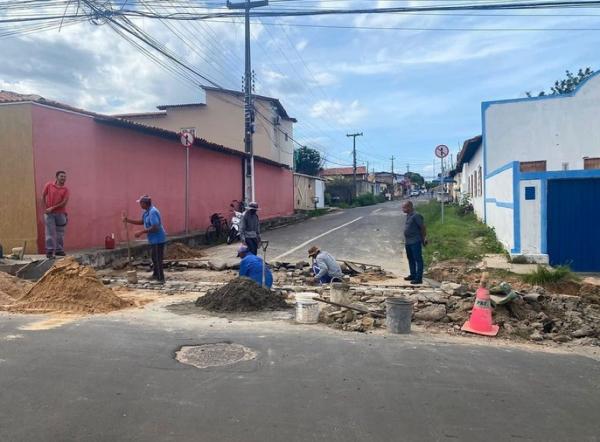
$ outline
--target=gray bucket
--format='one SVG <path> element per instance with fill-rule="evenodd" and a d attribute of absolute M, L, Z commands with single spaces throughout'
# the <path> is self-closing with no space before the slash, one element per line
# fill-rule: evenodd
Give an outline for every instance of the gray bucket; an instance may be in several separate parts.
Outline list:
<path fill-rule="evenodd" d="M 413 306 L 412 302 L 411 302 L 405 298 L 395 298 L 391 297 L 386 299 L 386 325 L 388 333 L 399 334 L 409 334 L 411 330 L 411 325 Z"/>

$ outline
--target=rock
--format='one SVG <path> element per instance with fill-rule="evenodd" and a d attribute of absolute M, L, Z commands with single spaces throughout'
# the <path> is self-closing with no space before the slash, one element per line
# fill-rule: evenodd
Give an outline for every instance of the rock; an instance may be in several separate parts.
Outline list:
<path fill-rule="evenodd" d="M 368 302 L 371 298 L 371 296 L 360 296 L 359 300 L 362 302 Z"/>
<path fill-rule="evenodd" d="M 374 327 L 375 323 L 375 319 L 369 316 L 364 316 L 361 321 L 362 326 L 366 329 L 369 329 Z"/>
<path fill-rule="evenodd" d="M 467 312 L 455 312 L 451 313 L 448 313 L 447 315 L 451 322 L 457 322 L 461 323 L 466 321 L 468 317 L 469 316 Z"/>
<path fill-rule="evenodd" d="M 530 340 L 539 342 L 544 340 L 544 338 L 539 331 L 536 330 L 532 332 L 529 337 Z"/>
<path fill-rule="evenodd" d="M 300 270 L 309 265 L 309 263 L 305 261 L 299 261 L 295 263 L 295 269 L 300 269 Z"/>
<path fill-rule="evenodd" d="M 572 338 L 566 335 L 561 335 L 563 334 L 552 337 L 553 341 L 554 341 L 558 343 L 564 343 L 568 342 L 572 340 Z"/>
<path fill-rule="evenodd" d="M 102 278 L 102 282 L 104 285 L 108 285 L 112 283 L 112 280 L 109 278 Z"/>
<path fill-rule="evenodd" d="M 440 304 L 436 304 L 427 307 L 420 311 L 414 314 L 415 319 L 434 322 L 440 320 L 446 316 L 446 307 Z"/>
<path fill-rule="evenodd" d="M 575 338 L 582 338 L 591 336 L 595 334 L 594 330 L 589 326 L 585 325 L 584 326 L 575 331 L 570 335 Z"/>
<path fill-rule="evenodd" d="M 211 270 L 218 271 L 223 271 L 227 269 L 227 262 L 226 262 L 222 260 L 208 260 L 208 265 Z"/>
<path fill-rule="evenodd" d="M 128 266 L 129 262 L 128 262 L 127 258 L 122 258 L 114 261 L 111 266 L 114 270 L 121 270 Z"/>
<path fill-rule="evenodd" d="M 343 318 L 344 322 L 349 323 L 353 321 L 355 316 L 353 311 L 351 310 L 347 310 L 345 313 Z"/>
<path fill-rule="evenodd" d="M 375 296 L 371 297 L 368 297 L 370 298 L 366 301 L 364 302 L 372 304 L 378 303 L 377 304 L 384 302 L 386 298 L 383 296 Z"/>
<path fill-rule="evenodd" d="M 440 289 L 445 293 L 449 295 L 463 296 L 467 293 L 467 288 L 463 285 L 456 283 L 445 281 L 447 282 L 442 282 Z"/>

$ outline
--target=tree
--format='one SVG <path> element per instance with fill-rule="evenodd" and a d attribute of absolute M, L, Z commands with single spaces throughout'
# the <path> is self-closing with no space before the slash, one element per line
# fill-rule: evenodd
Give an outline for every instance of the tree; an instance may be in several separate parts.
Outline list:
<path fill-rule="evenodd" d="M 294 156 L 295 170 L 296 172 L 314 176 L 318 174 L 323 165 L 323 161 L 320 154 L 317 150 L 304 146 L 294 151 Z"/>
<path fill-rule="evenodd" d="M 576 75 L 566 69 L 566 78 L 556 81 L 549 94 L 544 91 L 542 91 L 537 95 L 539 96 L 568 94 L 574 91 L 580 83 L 584 81 L 596 72 L 589 67 L 588 66 L 585 70 L 580 68 Z M 527 97 L 532 97 L 531 91 L 526 92 Z"/>
<path fill-rule="evenodd" d="M 403 175 L 411 181 L 411 183 L 418 185 L 419 187 L 423 186 L 424 182 L 425 182 L 423 177 L 419 174 L 414 172 L 407 172 Z"/>

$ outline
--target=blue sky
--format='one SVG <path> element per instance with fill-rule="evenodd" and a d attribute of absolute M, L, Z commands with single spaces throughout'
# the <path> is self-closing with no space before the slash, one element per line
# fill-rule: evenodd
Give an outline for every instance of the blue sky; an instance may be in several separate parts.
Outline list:
<path fill-rule="evenodd" d="M 547 89 L 568 69 L 574 71 L 582 67 L 600 68 L 598 48 L 600 41 L 600 31 L 547 32 L 360 30 L 355 27 L 454 28 L 522 29 L 600 28 L 600 10 L 555 11 L 536 12 L 553 16 L 479 16 L 390 14 L 367 16 L 336 16 L 266 19 L 253 25 L 253 66 L 256 73 L 257 93 L 278 97 L 291 115 L 298 119 L 294 137 L 299 143 L 318 148 L 332 165 L 351 164 L 351 140 L 345 133 L 363 132 L 364 136 L 357 139 L 359 162 L 377 170 L 390 170 L 390 156 L 395 156 L 395 170 L 404 171 L 410 164 L 410 170 L 432 176 L 433 147 L 444 142 L 456 156 L 460 142 L 481 132 L 481 101 L 521 97 L 528 91 Z M 109 113 L 151 110 L 158 104 L 199 101 L 202 95 L 197 88 L 183 81 L 151 62 L 107 27 L 83 23 L 57 30 L 25 36 L 0 39 L 0 50 L 5 61 L 0 66 L 0 88 L 26 93 L 35 93 L 92 110 Z M 176 33 L 157 21 L 146 19 L 136 22 L 199 70 L 229 88 L 240 89 L 243 66 L 243 29 L 240 22 L 173 23 Z M 313 6 L 386 6 L 424 2 L 348 1 L 324 1 L 304 3 Z M 299 24 L 348 26 L 354 29 L 329 29 L 295 26 Z"/>

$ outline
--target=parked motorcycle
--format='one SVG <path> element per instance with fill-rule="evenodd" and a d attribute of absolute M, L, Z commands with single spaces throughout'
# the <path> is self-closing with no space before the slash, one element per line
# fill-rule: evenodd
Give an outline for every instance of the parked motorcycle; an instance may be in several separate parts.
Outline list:
<path fill-rule="evenodd" d="M 241 220 L 243 216 L 245 209 L 243 201 L 233 200 L 231 204 L 230 204 L 232 215 L 229 232 L 227 239 L 227 244 L 230 244 L 240 239 L 240 235 L 239 231 Z"/>

